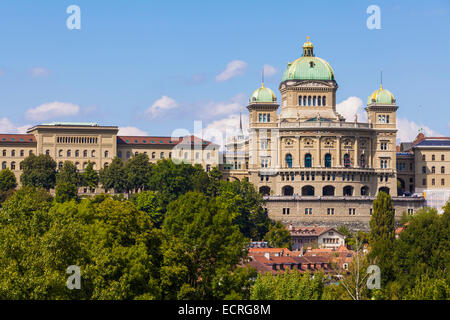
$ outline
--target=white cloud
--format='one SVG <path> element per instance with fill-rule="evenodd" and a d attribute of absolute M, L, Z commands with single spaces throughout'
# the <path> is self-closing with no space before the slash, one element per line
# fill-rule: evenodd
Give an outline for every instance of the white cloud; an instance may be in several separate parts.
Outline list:
<path fill-rule="evenodd" d="M 363 102 L 360 98 L 352 96 L 340 103 L 336 105 L 336 111 L 340 114 L 345 118 L 347 122 L 354 122 L 356 114 L 358 118 L 358 122 L 366 122 L 367 118 Z"/>
<path fill-rule="evenodd" d="M 123 136 L 148 136 L 148 134 L 147 132 L 135 127 L 127 126 L 129 127 L 119 127 L 119 130 L 118 135 Z"/>
<path fill-rule="evenodd" d="M 173 99 L 167 96 L 162 96 L 161 98 L 155 101 L 151 107 L 146 110 L 146 114 L 150 114 L 153 119 L 162 115 L 168 110 L 178 107 L 178 103 Z"/>
<path fill-rule="evenodd" d="M 31 127 L 31 125 L 19 126 L 17 126 L 11 122 L 8 118 L 4 117 L 5 118 L 0 119 L 0 133 L 5 133 L 9 134 L 18 133 L 26 133 L 27 129 Z"/>
<path fill-rule="evenodd" d="M 219 120 L 215 120 L 204 128 L 203 133 L 203 139 L 209 140 L 222 146 L 226 143 L 228 139 L 235 136 L 239 133 L 240 119 L 240 114 L 232 114 L 225 118 Z M 244 135 L 248 132 L 248 127 L 249 119 L 248 115 L 242 115 L 242 122 Z"/>
<path fill-rule="evenodd" d="M 419 134 L 419 130 L 422 128 L 425 136 L 432 137 L 438 137 L 443 135 L 439 133 L 426 126 L 422 125 L 418 125 L 418 124 L 405 118 L 397 118 L 397 128 L 398 130 L 397 135 L 397 139 L 401 142 L 410 142 L 414 140 L 417 136 Z"/>
<path fill-rule="evenodd" d="M 245 94 L 241 93 L 226 101 L 219 102 L 211 101 L 206 103 L 196 110 L 201 110 L 199 115 L 203 118 L 212 119 L 210 118 L 220 117 L 231 114 L 236 113 L 244 109 L 244 105 L 246 101 L 247 97 Z"/>
<path fill-rule="evenodd" d="M 277 72 L 278 74 L 278 69 L 270 65 L 266 64 L 263 67 L 264 72 L 264 76 L 268 76 L 269 77 L 276 74 Z"/>
<path fill-rule="evenodd" d="M 236 60 L 229 62 L 226 68 L 223 72 L 216 76 L 216 80 L 217 82 L 221 82 L 226 81 L 244 73 L 247 67 L 247 63 L 243 61 L 239 60 Z"/>
<path fill-rule="evenodd" d="M 45 68 L 40 67 L 36 67 L 31 69 L 31 75 L 34 77 L 44 77 L 50 75 L 50 70 Z"/>
<path fill-rule="evenodd" d="M 60 102 L 54 101 L 56 102 L 46 103 L 41 105 L 35 108 L 28 109 L 25 114 L 26 120 L 39 121 L 57 118 L 62 117 L 74 116 L 78 114 L 80 110 L 80 106 L 70 103 Z"/>

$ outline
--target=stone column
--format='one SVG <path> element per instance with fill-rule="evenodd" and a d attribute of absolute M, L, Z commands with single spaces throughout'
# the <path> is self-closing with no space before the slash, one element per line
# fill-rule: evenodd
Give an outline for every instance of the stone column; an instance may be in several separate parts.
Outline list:
<path fill-rule="evenodd" d="M 322 167 L 322 163 L 321 146 L 321 140 L 320 136 L 316 138 L 318 143 L 317 148 L 317 155 L 318 165 L 319 163 L 318 167 Z"/>
<path fill-rule="evenodd" d="M 355 168 L 359 168 L 360 166 L 358 160 L 358 136 L 355 137 L 354 154 L 354 166 Z"/>
<path fill-rule="evenodd" d="M 338 167 L 342 167 L 341 160 L 341 137 L 338 136 L 337 139 L 337 157 L 338 159 L 336 165 Z"/>

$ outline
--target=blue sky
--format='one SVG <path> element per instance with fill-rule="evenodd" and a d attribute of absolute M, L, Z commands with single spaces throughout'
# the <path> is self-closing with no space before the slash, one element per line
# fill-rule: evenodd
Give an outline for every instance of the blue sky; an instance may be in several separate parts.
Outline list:
<path fill-rule="evenodd" d="M 202 120 L 205 127 L 223 128 L 236 125 L 240 109 L 246 117 L 246 100 L 260 84 L 262 67 L 268 64 L 265 82 L 279 96 L 278 85 L 287 62 L 299 58 L 302 45 L 308 34 L 315 46 L 315 53 L 329 62 L 334 69 L 339 87 L 337 100 L 345 115 L 361 111 L 357 97 L 365 103 L 370 93 L 378 88 L 382 69 L 384 87 L 394 93 L 400 108 L 398 112 L 400 136 L 406 139 L 415 136 L 421 125 L 429 135 L 450 135 L 450 40 L 450 3 L 444 0 L 416 1 L 343 0 L 339 1 L 266 1 L 262 0 L 220 1 L 151 1 L 125 0 L 106 1 L 96 0 L 46 1 L 17 0 L 0 2 L 0 37 L 2 45 L 0 55 L 0 132 L 22 132 L 26 126 L 49 121 L 87 121 L 107 125 L 118 125 L 124 134 L 170 135 L 175 128 L 193 129 L 193 120 Z M 373 3 L 381 8 L 381 30 L 368 30 L 366 8 Z M 66 7 L 75 4 L 81 8 L 81 30 L 68 30 Z M 228 65 L 235 68 L 224 74 Z"/>

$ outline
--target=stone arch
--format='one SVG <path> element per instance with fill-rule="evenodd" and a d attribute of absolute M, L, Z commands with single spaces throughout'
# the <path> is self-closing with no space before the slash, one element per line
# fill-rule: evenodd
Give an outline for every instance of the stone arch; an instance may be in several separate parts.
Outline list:
<path fill-rule="evenodd" d="M 313 187 L 309 185 L 307 186 L 302 187 L 302 196 L 313 196 L 315 195 L 315 191 L 314 187 Z"/>
<path fill-rule="evenodd" d="M 361 196 L 369 196 L 369 192 L 370 190 L 368 186 L 363 186 L 361 189 Z"/>
<path fill-rule="evenodd" d="M 284 186 L 282 189 L 282 194 L 285 196 L 292 196 L 294 193 L 294 188 L 291 186 Z"/>
<path fill-rule="evenodd" d="M 330 185 L 323 187 L 323 193 L 322 191 L 323 196 L 334 196 L 335 194 L 335 187 Z"/>
<path fill-rule="evenodd" d="M 354 188 L 351 186 L 345 186 L 343 189 L 343 195 L 346 196 L 353 196 L 353 194 Z"/>
<path fill-rule="evenodd" d="M 266 186 L 263 186 L 259 188 L 259 193 L 263 195 L 264 196 L 268 196 L 270 195 L 270 191 L 271 191 L 270 187 Z"/>
<path fill-rule="evenodd" d="M 380 187 L 378 191 L 380 192 L 384 192 L 388 194 L 390 194 L 390 189 L 387 187 Z"/>

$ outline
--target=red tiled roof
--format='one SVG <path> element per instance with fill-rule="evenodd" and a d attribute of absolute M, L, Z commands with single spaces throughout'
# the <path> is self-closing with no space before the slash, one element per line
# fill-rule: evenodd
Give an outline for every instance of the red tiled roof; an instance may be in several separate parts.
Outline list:
<path fill-rule="evenodd" d="M 36 139 L 34 135 L 32 134 L 0 134 L 0 142 L 28 143 L 36 143 Z"/>
<path fill-rule="evenodd" d="M 313 226 L 315 227 L 305 227 L 293 228 L 290 230 L 291 236 L 318 236 L 328 231 L 333 229 L 333 231 L 338 232 L 338 231 L 333 228 L 329 227 L 317 227 Z"/>
<path fill-rule="evenodd" d="M 200 144 L 205 145 L 209 145 L 213 144 L 212 142 L 195 137 L 196 136 L 178 137 L 174 138 L 170 137 L 146 136 L 117 136 L 117 143 L 120 144 L 157 145 L 176 145 L 181 143 L 184 144 L 193 144 L 195 145 Z"/>

